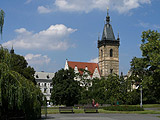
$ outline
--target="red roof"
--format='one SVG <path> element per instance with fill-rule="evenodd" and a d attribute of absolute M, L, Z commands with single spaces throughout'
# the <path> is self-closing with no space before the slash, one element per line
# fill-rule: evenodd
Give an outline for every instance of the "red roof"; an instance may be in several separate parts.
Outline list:
<path fill-rule="evenodd" d="M 90 70 L 91 76 L 92 76 L 96 68 L 97 68 L 99 73 L 100 73 L 99 70 L 99 68 L 98 63 L 94 63 L 82 62 L 78 62 L 68 61 L 68 66 L 74 69 L 76 66 L 81 74 L 83 72 L 79 70 L 81 69 L 85 69 L 87 66 L 88 70 L 89 72 Z"/>

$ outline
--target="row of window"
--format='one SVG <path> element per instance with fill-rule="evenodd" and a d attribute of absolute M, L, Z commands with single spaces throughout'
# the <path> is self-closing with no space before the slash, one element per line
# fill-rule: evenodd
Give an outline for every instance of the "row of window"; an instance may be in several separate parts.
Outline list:
<path fill-rule="evenodd" d="M 46 86 L 44 87 L 48 86 L 52 86 L 52 83 L 38 83 L 38 86 Z"/>
<path fill-rule="evenodd" d="M 110 49 L 110 57 L 113 57 L 113 49 Z M 101 50 L 101 56 L 103 56 L 103 50 Z"/>
<path fill-rule="evenodd" d="M 110 74 L 113 74 L 113 69 L 110 69 Z M 103 71 L 101 69 L 101 74 L 103 74 Z"/>
<path fill-rule="evenodd" d="M 44 88 L 44 93 L 47 93 L 47 90 L 47 88 Z M 48 94 L 49 93 L 51 93 L 53 89 L 51 88 L 52 89 L 48 89 L 49 90 Z M 43 92 L 43 91 L 42 90 L 42 92 Z"/>

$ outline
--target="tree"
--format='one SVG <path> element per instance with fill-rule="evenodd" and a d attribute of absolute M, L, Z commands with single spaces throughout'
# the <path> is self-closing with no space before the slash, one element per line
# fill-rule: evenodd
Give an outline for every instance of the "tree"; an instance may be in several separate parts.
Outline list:
<path fill-rule="evenodd" d="M 67 70 L 62 69 L 55 73 L 55 75 L 52 80 L 53 80 L 52 85 L 53 83 L 53 90 L 51 94 L 51 101 L 54 102 L 52 103 L 57 105 L 60 104 L 60 105 L 73 106 L 75 104 L 77 104 L 79 99 L 80 99 L 80 94 L 81 88 L 79 84 L 79 82 L 74 80 L 75 76 L 74 70 L 70 68 L 71 69 Z"/>
<path fill-rule="evenodd" d="M 160 33 L 157 33 L 159 32 L 152 30 L 154 31 L 149 30 L 148 31 L 144 31 L 142 34 L 142 43 L 140 48 L 142 52 L 142 58 L 133 58 L 131 63 L 131 67 L 132 75 L 133 77 L 134 75 L 135 79 L 138 79 L 143 82 L 142 83 L 144 91 L 143 93 L 144 98 L 143 101 L 147 103 L 160 103 L 159 98 L 160 100 L 160 93 L 159 95 L 160 87 L 160 80 L 159 82 L 160 74 Z"/>
<path fill-rule="evenodd" d="M 105 93 L 104 95 L 105 91 L 105 87 L 103 83 L 104 78 L 103 80 L 103 78 L 101 79 L 96 78 L 92 80 L 92 86 L 89 88 L 90 96 L 92 99 L 95 99 L 95 101 L 102 104 L 106 102 L 105 99 Z"/>
<path fill-rule="evenodd" d="M 28 64 L 24 57 L 16 54 L 15 53 L 11 53 L 11 70 L 13 70 L 19 73 L 25 77 L 27 79 L 31 81 L 35 84 L 36 84 L 36 82 L 34 76 L 35 73 L 34 68 L 33 68 L 29 66 L 28 65 Z"/>
<path fill-rule="evenodd" d="M 2 37 L 3 28 L 4 22 L 4 20 L 5 14 L 3 10 L 1 8 L 0 11 L 0 33 Z"/>
<path fill-rule="evenodd" d="M 40 117 L 41 113 L 42 95 L 42 94 L 39 88 L 36 87 L 32 82 L 28 80 L 23 76 L 17 72 L 13 70 L 11 70 L 11 55 L 8 51 L 7 49 L 3 49 L 1 46 L 0 51 L 0 104 L 1 108 L 0 106 L 1 112 L 0 119 L 10 119 L 10 117 L 19 117 L 24 116 L 26 120 L 31 119 L 35 119 Z"/>

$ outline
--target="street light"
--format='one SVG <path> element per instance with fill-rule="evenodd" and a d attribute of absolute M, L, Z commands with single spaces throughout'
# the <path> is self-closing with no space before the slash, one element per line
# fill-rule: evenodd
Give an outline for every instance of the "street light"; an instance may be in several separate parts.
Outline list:
<path fill-rule="evenodd" d="M 142 85 L 140 85 L 140 107 L 142 108 L 143 107 L 142 100 Z"/>

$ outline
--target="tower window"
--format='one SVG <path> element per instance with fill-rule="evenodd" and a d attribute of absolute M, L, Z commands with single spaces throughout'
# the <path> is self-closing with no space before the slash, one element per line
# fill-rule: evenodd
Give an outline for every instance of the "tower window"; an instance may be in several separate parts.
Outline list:
<path fill-rule="evenodd" d="M 110 69 L 110 74 L 114 73 L 113 72 L 113 69 Z"/>
<path fill-rule="evenodd" d="M 103 57 L 103 50 L 101 50 L 101 57 Z"/>
<path fill-rule="evenodd" d="M 113 57 L 113 49 L 110 49 L 110 57 Z"/>

